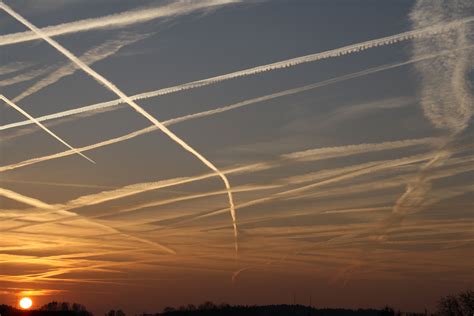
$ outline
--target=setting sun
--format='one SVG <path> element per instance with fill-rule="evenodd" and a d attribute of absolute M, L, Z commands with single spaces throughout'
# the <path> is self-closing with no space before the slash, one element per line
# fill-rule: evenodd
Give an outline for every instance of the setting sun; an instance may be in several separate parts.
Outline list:
<path fill-rule="evenodd" d="M 28 297 L 25 297 L 21 299 L 19 303 L 21 308 L 24 309 L 29 309 L 32 305 L 33 304 L 32 300 Z"/>

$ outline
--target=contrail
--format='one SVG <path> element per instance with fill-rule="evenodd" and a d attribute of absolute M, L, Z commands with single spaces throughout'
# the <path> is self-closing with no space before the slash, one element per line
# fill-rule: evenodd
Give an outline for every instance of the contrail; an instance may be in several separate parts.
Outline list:
<path fill-rule="evenodd" d="M 388 150 L 412 146 L 429 145 L 434 143 L 436 139 L 430 138 L 417 139 L 389 142 L 374 144 L 347 145 L 346 146 L 322 148 L 281 155 L 275 160 L 257 163 L 229 168 L 223 171 L 227 174 L 241 174 L 265 170 L 279 166 L 282 162 L 294 160 L 297 161 L 315 161 L 319 160 L 346 156 L 374 151 Z M 208 179 L 216 175 L 214 173 L 209 173 L 196 176 L 167 179 L 155 182 L 148 182 L 129 185 L 123 187 L 83 196 L 77 198 L 57 207 L 63 210 L 71 210 L 82 207 L 95 205 L 140 194 L 151 191 Z M 328 170 L 315 176 L 313 175 L 312 180 L 337 176 L 355 171 L 376 165 L 381 162 L 372 163 L 333 170 Z M 292 182 L 298 183 L 311 181 L 311 179 L 297 180 Z"/>
<path fill-rule="evenodd" d="M 123 47 L 144 39 L 150 35 L 137 35 L 124 33 L 119 35 L 117 39 L 110 40 L 96 47 L 89 50 L 79 57 L 86 65 L 91 65 L 108 57 L 113 55 Z M 78 69 L 74 63 L 70 63 L 61 67 L 33 85 L 24 91 L 12 100 L 15 103 L 43 89 L 65 77 L 74 74 Z M 50 72 L 49 68 L 46 72 Z"/>
<path fill-rule="evenodd" d="M 396 68 L 449 54 L 453 51 L 472 49 L 474 45 L 464 47 L 456 48 L 442 51 L 435 54 L 429 54 L 402 62 L 383 65 L 344 75 L 319 82 L 298 88 L 291 89 L 268 95 L 240 102 L 216 109 L 189 115 L 177 119 L 192 119 L 220 113 L 231 110 L 280 97 L 294 94 L 318 88 L 372 74 Z M 81 114 L 85 116 L 95 114 L 95 112 L 99 112 L 116 109 L 118 105 L 123 103 L 121 99 L 103 102 L 73 109 L 42 116 L 37 118 L 40 121 L 46 121 Z M 174 93 L 182 91 L 182 87 L 188 86 L 193 84 L 193 82 L 176 86 L 134 95 L 129 97 L 133 100 L 144 99 Z M 0 126 L 0 131 L 31 124 L 31 121 L 24 121 L 12 123 Z M 204 79 L 200 81 L 210 80 Z"/>
<path fill-rule="evenodd" d="M 3 75 L 16 72 L 32 66 L 32 63 L 20 62 L 15 62 L 0 66 L 0 75 Z"/>
<path fill-rule="evenodd" d="M 44 67 L 37 69 L 32 70 L 22 74 L 16 75 L 11 78 L 8 78 L 0 81 L 0 86 L 7 86 L 12 85 L 23 82 L 29 81 L 35 78 L 43 75 L 48 73 L 52 70 L 56 68 L 56 66 L 46 66 L 48 67 Z M 12 101 L 16 102 L 15 100 Z"/>
<path fill-rule="evenodd" d="M 0 94 L 0 99 L 1 99 L 16 110 L 25 116 L 53 137 L 66 146 L 71 149 L 74 153 L 79 155 L 91 162 L 95 164 L 95 162 L 91 159 L 70 145 L 50 130 L 40 122 L 19 107 L 14 103 L 4 96 Z"/>
<path fill-rule="evenodd" d="M 326 179 L 292 189 L 283 191 L 264 197 L 238 204 L 237 208 L 242 209 L 251 206 L 276 200 L 290 196 L 319 187 L 324 186 L 342 181 L 348 180 L 365 175 L 396 167 L 398 167 L 421 162 L 431 159 L 434 155 L 430 153 L 431 154 L 426 154 L 416 155 L 404 158 L 389 160 L 372 162 L 359 165 L 353 166 L 351 171 L 348 171 L 343 167 L 340 173 Z M 179 223 L 177 224 L 185 223 L 199 219 L 217 215 L 228 212 L 228 208 L 203 213 L 192 218 Z"/>
<path fill-rule="evenodd" d="M 223 5 L 237 3 L 241 0 L 210 0 L 188 1 L 179 0 L 161 7 L 147 7 L 101 17 L 97 18 L 93 18 L 46 27 L 41 29 L 42 33 L 50 37 L 99 29 L 105 29 L 118 28 L 139 23 L 143 23 L 154 19 L 172 17 L 189 14 L 197 11 L 216 8 Z M 14 33 L 0 36 L 0 46 L 7 45 L 35 40 L 41 38 L 37 33 L 29 31 L 29 32 Z"/>
<path fill-rule="evenodd" d="M 157 243 L 148 240 L 124 233 L 112 227 L 92 221 L 66 209 L 61 209 L 56 205 L 52 205 L 36 199 L 15 192 L 4 188 L 0 188 L 0 196 L 3 196 L 25 204 L 27 204 L 39 209 L 51 211 L 69 217 L 81 218 L 85 219 L 95 225 L 105 229 L 109 232 L 116 234 L 120 234 L 129 238 L 151 245 L 155 246 L 163 250 L 168 253 L 175 254 L 175 251 L 167 247 Z M 4 232 L 8 231 L 11 229 L 3 230 L 1 231 Z M 18 229 L 22 227 L 17 227 L 14 229 Z"/>
<path fill-rule="evenodd" d="M 50 210 L 54 209 L 54 207 L 37 199 L 29 197 L 23 195 L 7 189 L 1 188 L 0 189 L 0 196 L 4 196 L 5 197 L 25 204 L 41 209 L 45 209 Z"/>
<path fill-rule="evenodd" d="M 328 148 L 313 149 L 303 152 L 292 153 L 287 157 L 281 157 L 285 159 L 304 159 L 304 155 L 310 157 L 314 154 L 324 154 L 329 156 L 327 157 L 333 156 L 339 152 L 348 152 L 349 147 L 352 150 L 363 151 L 375 146 L 381 150 L 388 147 L 395 148 L 425 144 L 434 144 L 440 141 L 435 138 L 424 138 L 420 139 L 407 140 L 391 142 L 386 142 L 379 144 L 368 144 L 350 145 L 339 147 L 332 147 L 328 152 Z M 84 152 L 121 142 L 157 130 L 155 125 L 124 135 L 104 141 L 79 148 L 79 151 Z M 0 172 L 8 171 L 51 160 L 69 156 L 76 152 L 69 150 L 67 151 L 61 152 L 45 156 L 30 159 L 0 167 Z M 181 121 L 180 117 L 163 122 L 164 125 L 171 125 L 171 123 Z M 334 151 L 334 153 L 330 155 L 330 151 Z M 300 157 L 296 157 L 297 154 Z"/>
<path fill-rule="evenodd" d="M 206 166 L 218 174 L 224 183 L 227 190 L 230 207 L 230 211 L 232 219 L 233 225 L 236 251 L 238 251 L 237 236 L 237 229 L 236 214 L 230 184 L 226 176 L 208 160 L 151 115 L 132 100 L 117 87 L 104 77 L 85 64 L 68 50 L 47 35 L 42 31 L 18 14 L 8 6 L 1 2 L 0 3 L 0 7 L 4 9 L 10 15 L 30 29 L 69 59 L 104 86 L 114 93 L 121 99 L 140 114 L 146 118 L 173 140 L 195 156 Z"/>

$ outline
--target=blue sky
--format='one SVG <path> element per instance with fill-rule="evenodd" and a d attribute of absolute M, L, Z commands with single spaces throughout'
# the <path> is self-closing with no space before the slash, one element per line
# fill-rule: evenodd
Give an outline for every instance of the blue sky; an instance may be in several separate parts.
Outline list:
<path fill-rule="evenodd" d="M 467 1 L 374 1 L 370 0 L 304 1 L 73 1 L 4 1 L 11 9 L 42 30 L 130 97 L 174 86 L 174 90 L 158 96 L 137 97 L 136 104 L 180 137 L 228 177 L 236 206 L 237 240 L 234 235 L 225 186 L 204 164 L 158 129 L 108 145 L 99 144 L 151 126 L 151 122 L 124 103 L 106 107 L 99 104 L 117 99 L 116 94 L 80 69 L 43 39 L 25 40 L 28 29 L 3 9 L 0 15 L 0 94 L 31 115 L 72 146 L 84 151 L 94 164 L 73 153 L 35 124 L 17 123 L 29 121 L 5 101 L 1 108 L 1 227 L 3 231 L 1 287 L 9 302 L 26 292 L 43 302 L 52 299 L 78 300 L 99 311 L 116 306 L 117 297 L 127 294 L 132 299 L 122 307 L 131 312 L 206 300 L 251 304 L 287 302 L 293 291 L 303 298 L 311 293 L 324 306 L 380 306 L 388 304 L 418 311 L 434 303 L 439 295 L 472 286 L 473 197 L 472 192 L 472 4 Z M 190 88 L 185 84 L 260 66 L 265 70 Z M 92 105 L 105 109 L 43 120 L 43 116 L 81 108 Z M 298 64 L 274 69 L 264 65 L 296 58 Z M 338 49 L 343 56 L 303 57 Z M 190 118 L 184 116 L 216 109 L 220 112 Z M 378 291 L 379 284 L 393 285 Z M 238 104 L 231 111 L 223 107 Z M 356 43 L 356 51 L 346 47 Z M 102 23 L 116 21 L 105 28 Z M 394 41 L 381 39 L 393 35 Z"/>

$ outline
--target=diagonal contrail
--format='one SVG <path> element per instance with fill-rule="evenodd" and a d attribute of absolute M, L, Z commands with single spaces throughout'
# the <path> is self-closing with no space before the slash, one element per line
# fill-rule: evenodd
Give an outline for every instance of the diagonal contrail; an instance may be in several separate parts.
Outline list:
<path fill-rule="evenodd" d="M 127 46 L 136 42 L 145 39 L 152 34 L 146 34 L 142 35 L 130 33 L 122 33 L 116 38 L 105 42 L 87 51 L 79 57 L 85 64 L 91 65 L 113 55 L 125 46 Z M 48 75 L 32 85 L 12 100 L 15 103 L 55 83 L 65 77 L 74 74 L 78 69 L 73 63 L 68 63 L 51 72 L 50 66 L 40 70 L 45 70 Z M 17 76 L 14 78 L 18 81 Z M 29 80 L 28 76 L 25 77 Z M 10 82 L 15 80 L 11 79 Z"/>
<path fill-rule="evenodd" d="M 95 30 L 120 28 L 136 24 L 148 22 L 155 19 L 161 19 L 177 17 L 196 12 L 204 12 L 218 8 L 221 6 L 239 3 L 241 0 L 202 0 L 196 1 L 182 0 L 173 1 L 165 5 L 156 7 L 146 7 L 95 18 L 91 18 L 45 27 L 41 29 L 43 33 L 51 37 Z M 41 38 L 34 32 L 28 31 L 18 33 L 6 34 L 0 36 L 0 46 L 26 42 Z"/>
<path fill-rule="evenodd" d="M 81 156 L 91 162 L 95 164 L 95 162 L 75 148 L 70 145 L 65 141 L 50 130 L 40 122 L 33 117 L 7 98 L 5 96 L 1 95 L 0 94 L 0 99 L 2 100 L 26 117 L 37 125 L 53 137 L 66 146 L 77 154 Z"/>
<path fill-rule="evenodd" d="M 195 156 L 205 165 L 219 175 L 225 185 L 227 191 L 231 214 L 234 234 L 236 251 L 238 250 L 237 237 L 237 228 L 235 208 L 232 194 L 230 184 L 226 176 L 213 164 L 170 130 L 155 118 L 147 112 L 132 100 L 123 92 L 111 82 L 84 63 L 73 54 L 34 25 L 32 24 L 8 6 L 2 2 L 0 2 L 0 8 L 1 8 L 18 21 L 24 25 L 43 39 L 92 77 L 107 88 L 117 95 L 122 101 L 126 103 L 140 114 L 146 118 L 173 140 Z"/>
<path fill-rule="evenodd" d="M 289 95 L 326 86 L 376 73 L 436 58 L 450 54 L 456 51 L 468 50 L 473 48 L 473 45 L 469 45 L 450 49 L 428 54 L 401 62 L 382 65 L 332 78 L 299 88 L 290 89 L 269 95 L 243 101 L 227 106 L 213 110 L 193 114 L 183 117 L 188 119 L 215 114 L 249 105 L 256 102 L 260 102 L 273 99 L 277 97 Z M 81 114 L 85 116 L 92 115 L 107 110 L 117 109 L 119 105 L 124 102 L 120 99 L 110 101 L 102 102 L 42 116 L 37 118 L 40 121 L 45 121 L 77 115 Z M 179 92 L 183 90 L 202 87 L 194 84 L 201 82 L 205 85 L 212 84 L 214 77 L 182 84 L 176 86 L 145 92 L 129 96 L 133 100 L 137 100 L 150 98 Z M 0 126 L 0 130 L 7 130 L 13 128 L 32 124 L 28 121 L 21 121 Z"/>

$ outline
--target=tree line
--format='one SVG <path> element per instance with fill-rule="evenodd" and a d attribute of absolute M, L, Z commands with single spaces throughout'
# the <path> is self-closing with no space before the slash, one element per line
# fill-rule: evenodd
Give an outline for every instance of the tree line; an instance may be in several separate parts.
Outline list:
<path fill-rule="evenodd" d="M 218 305 L 210 301 L 205 302 L 197 306 L 190 304 L 176 308 L 172 307 L 165 307 L 162 312 L 151 314 L 142 314 L 142 316 L 258 316 L 350 316 L 474 316 L 474 291 L 468 290 L 455 295 L 449 295 L 439 299 L 436 312 L 430 315 L 426 310 L 424 313 L 403 313 L 392 308 L 388 307 L 380 309 L 344 309 L 314 308 L 309 306 L 299 305 L 282 305 L 250 306 L 221 304 Z M 87 310 L 83 304 L 53 301 L 44 305 L 37 310 L 27 311 L 20 310 L 8 305 L 0 305 L 0 316 L 94 316 L 91 312 Z M 110 311 L 103 316 L 127 316 L 121 309 Z"/>

